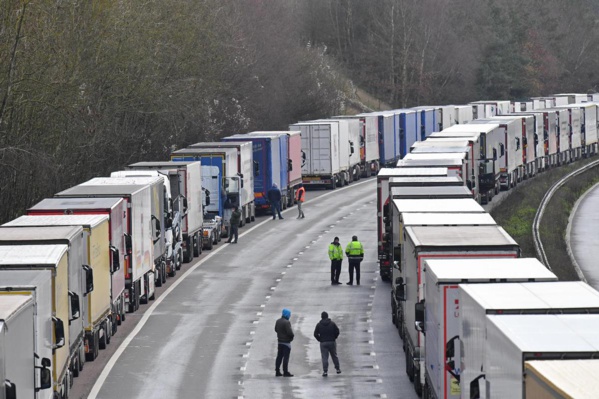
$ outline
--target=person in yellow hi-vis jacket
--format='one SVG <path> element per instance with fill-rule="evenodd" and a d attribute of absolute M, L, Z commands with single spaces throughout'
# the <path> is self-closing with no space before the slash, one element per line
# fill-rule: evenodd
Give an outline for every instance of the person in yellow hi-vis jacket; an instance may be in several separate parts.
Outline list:
<path fill-rule="evenodd" d="M 358 237 L 354 235 L 351 242 L 347 245 L 345 253 L 348 257 L 349 265 L 349 282 L 347 282 L 347 285 L 353 285 L 354 269 L 356 273 L 356 281 L 357 285 L 360 285 L 360 264 L 363 259 L 364 255 L 364 251 L 362 243 L 358 241 Z"/>
<path fill-rule="evenodd" d="M 339 279 L 341 271 L 343 256 L 343 251 L 342 247 L 339 242 L 339 237 L 335 237 L 333 242 L 329 246 L 328 254 L 331 261 L 331 285 L 340 285 Z"/>

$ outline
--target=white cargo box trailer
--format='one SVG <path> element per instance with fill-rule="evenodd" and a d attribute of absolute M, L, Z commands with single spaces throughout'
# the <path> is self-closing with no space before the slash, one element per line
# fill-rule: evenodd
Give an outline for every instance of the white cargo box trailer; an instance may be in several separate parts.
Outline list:
<path fill-rule="evenodd" d="M 359 121 L 359 144 L 361 163 L 361 167 L 363 171 L 362 177 L 372 176 L 377 174 L 381 167 L 379 161 L 379 147 L 378 116 L 366 114 L 360 114 L 362 115 L 340 116 L 335 116 L 334 119 L 355 119 Z"/>
<path fill-rule="evenodd" d="M 127 203 L 127 227 L 129 232 L 125 239 L 127 252 L 126 265 L 123 271 L 125 275 L 126 293 L 125 300 L 129 312 L 133 312 L 138 309 L 142 298 L 146 301 L 154 294 L 154 248 L 153 241 L 161 236 L 152 218 L 152 187 L 145 185 L 130 184 L 126 185 L 96 185 L 82 184 L 56 194 L 56 197 L 81 198 L 91 197 L 96 198 L 111 197 L 124 198 Z"/>
<path fill-rule="evenodd" d="M 580 148 L 582 137 L 580 127 L 580 114 L 579 110 L 573 110 L 573 125 L 570 124 L 570 109 L 565 106 L 548 109 L 546 110 L 555 114 L 556 122 L 556 159 L 554 162 L 555 165 L 560 165 L 571 160 L 570 156 L 573 148 L 573 143 L 576 143 L 578 148 Z"/>
<path fill-rule="evenodd" d="M 470 385 L 477 386 L 478 377 L 484 373 L 485 351 L 486 315 L 531 314 L 555 314 L 559 313 L 576 314 L 599 313 L 599 293 L 584 282 L 553 282 L 555 283 L 513 284 L 461 285 L 458 291 L 459 302 L 461 310 L 459 331 L 462 365 L 462 392 L 466 397 L 470 397 Z M 544 268 L 536 259 L 532 260 Z M 485 397 L 484 389 L 480 394 Z"/>
<path fill-rule="evenodd" d="M 329 188 L 333 189 L 344 184 L 345 180 L 349 178 L 349 174 L 346 166 L 348 162 L 341 160 L 341 152 L 339 144 L 339 124 L 331 122 L 314 123 L 303 122 L 290 125 L 290 130 L 301 130 L 303 160 L 302 167 L 302 175 L 303 183 L 307 185 L 324 185 Z"/>
<path fill-rule="evenodd" d="M 10 276 L 16 271 L 25 271 L 40 275 L 44 272 L 49 272 L 51 279 L 51 297 L 48 303 L 51 308 L 50 318 L 43 321 L 41 328 L 43 332 L 41 338 L 45 345 L 50 345 L 54 397 L 66 398 L 73 377 L 69 369 L 69 330 L 65 326 L 74 315 L 72 312 L 79 310 L 72 306 L 75 302 L 70 299 L 68 287 L 68 268 L 67 245 L 20 245 L 18 246 L 0 246 L 0 268 L 2 275 Z M 42 312 L 46 310 L 45 306 L 40 308 L 37 312 Z M 45 357 L 40 353 L 47 353 L 43 348 L 38 355 Z M 42 301 L 47 301 L 48 297 L 44 297 Z M 49 330 L 50 335 L 46 335 Z"/>
<path fill-rule="evenodd" d="M 486 329 L 485 376 L 485 389 L 487 398 L 501 399 L 524 398 L 524 362 L 531 360 L 582 359 L 598 358 L 599 354 L 599 315 L 487 315 Z"/>
<path fill-rule="evenodd" d="M 390 253 L 391 249 L 389 240 L 390 236 L 386 233 L 390 224 L 389 193 L 389 179 L 395 176 L 399 177 L 440 176 L 447 176 L 448 168 L 432 168 L 382 168 L 377 175 L 377 239 L 378 257 L 381 276 L 386 281 L 390 279 L 391 274 Z"/>
<path fill-rule="evenodd" d="M 424 199 L 447 198 L 472 198 L 472 194 L 468 188 L 462 185 L 456 186 L 434 186 L 414 185 L 416 186 L 408 185 L 410 186 L 392 187 L 391 190 L 390 199 Z"/>
<path fill-rule="evenodd" d="M 476 120 L 472 123 L 485 124 L 496 124 L 504 128 L 505 136 L 503 141 L 503 145 L 499 145 L 499 153 L 505 152 L 505 159 L 504 166 L 500 166 L 500 174 L 499 183 L 500 189 L 507 190 L 516 186 L 518 182 L 522 180 L 524 167 L 522 161 L 522 146 L 521 121 L 513 117 L 507 117 L 507 119 L 503 119 L 489 118 Z"/>
<path fill-rule="evenodd" d="M 34 366 L 37 360 L 34 345 L 34 303 L 32 297 L 28 295 L 1 295 L 0 300 L 0 382 L 2 382 L 0 397 L 29 398 L 36 398 L 38 391 L 35 376 L 37 372 Z M 47 382 L 51 382 L 51 378 L 46 378 Z M 52 386 L 46 383 L 46 389 Z M 49 374 L 49 369 L 45 368 L 46 373 Z M 50 362 L 47 357 L 45 361 Z"/>
<path fill-rule="evenodd" d="M 421 167 L 424 165 L 429 164 L 436 167 L 440 166 L 448 168 L 448 176 L 458 176 L 464 179 L 467 174 L 466 172 L 468 165 L 467 155 L 461 152 L 456 153 L 408 153 L 402 160 L 398 162 L 398 167 L 405 167 L 410 163 L 402 161 L 416 161 L 421 163 L 417 167 Z"/>
<path fill-rule="evenodd" d="M 394 273 L 395 293 L 396 297 L 399 302 L 399 322 L 406 349 L 406 370 L 409 377 L 413 378 L 416 392 L 420 393 L 424 384 L 425 350 L 424 334 L 414 327 L 416 322 L 415 307 L 424 300 L 424 262 L 429 259 L 448 258 L 515 258 L 519 256 L 520 250 L 518 245 L 500 226 L 449 226 L 445 227 L 429 226 L 410 226 L 404 228 L 405 239 L 401 248 L 401 263 L 397 280 Z"/>
<path fill-rule="evenodd" d="M 462 385 L 464 368 L 463 355 L 460 344 L 460 322 L 470 316 L 462 305 L 459 295 L 459 287 L 465 284 L 484 289 L 488 283 L 503 283 L 494 285 L 498 286 L 506 283 L 540 281 L 557 281 L 557 277 L 535 258 L 519 258 L 517 259 L 470 259 L 426 260 L 424 268 L 425 272 L 424 295 L 425 304 L 424 315 L 426 374 L 425 392 L 434 398 L 458 399 L 464 394 Z M 512 284 L 506 284 L 505 292 L 509 294 Z"/>
<path fill-rule="evenodd" d="M 204 208 L 202 188 L 202 179 L 201 162 L 197 161 L 165 161 L 161 162 L 140 162 L 129 165 L 127 169 L 139 171 L 148 170 L 154 170 L 169 177 L 171 196 L 175 205 L 175 213 L 181 213 L 181 231 L 182 239 L 186 244 L 183 250 L 185 259 L 190 259 L 201 254 L 202 240 L 203 233 L 202 228 L 204 220 Z M 183 204 L 180 204 L 177 198 L 183 198 Z M 193 250 L 193 254 L 188 253 Z"/>
<path fill-rule="evenodd" d="M 397 295 L 399 280 L 401 276 L 399 266 L 402 260 L 404 233 L 404 216 L 411 214 L 431 214 L 439 221 L 431 225 L 447 225 L 445 224 L 454 225 L 454 218 L 448 219 L 447 214 L 454 213 L 464 217 L 464 220 L 473 220 L 468 217 L 469 214 L 483 215 L 488 215 L 482 207 L 475 201 L 471 199 L 451 199 L 441 198 L 439 199 L 396 199 L 391 201 L 391 205 L 390 214 L 388 218 L 388 226 L 385 231 L 388 250 L 389 264 L 394 266 L 391 270 L 392 296 L 392 313 L 394 321 L 401 319 L 401 310 L 399 296 Z M 397 323 L 400 335 L 404 333 L 400 323 Z M 477 219 L 476 226 L 480 219 Z"/>
<path fill-rule="evenodd" d="M 597 377 L 599 374 L 599 360 L 530 360 L 525 363 L 524 375 L 525 399 L 541 398 L 560 399 L 585 398 L 590 399 L 595 398 L 599 389 L 599 381 Z"/>
<path fill-rule="evenodd" d="M 362 172 L 361 168 L 360 145 L 360 138 L 361 128 L 359 120 L 350 118 L 332 118 L 330 119 L 326 119 L 311 121 L 308 122 L 329 122 L 338 123 L 339 127 L 339 138 L 340 160 L 340 164 L 345 166 L 345 160 L 347 160 L 347 169 L 349 172 L 349 182 L 355 181 L 360 179 Z"/>
<path fill-rule="evenodd" d="M 559 101 L 567 101 L 566 104 L 571 104 L 580 103 L 588 101 L 588 95 L 583 93 L 561 93 L 557 94 L 554 94 L 551 96 L 556 98 L 556 103 L 559 99 Z M 557 104 L 555 105 L 559 105 L 561 104 Z"/>
<path fill-rule="evenodd" d="M 536 136 L 536 129 L 537 129 L 535 116 L 530 114 L 525 114 L 511 113 L 506 115 L 493 118 L 499 120 L 513 118 L 517 118 L 519 122 L 521 135 L 522 157 L 522 164 L 524 168 L 523 175 L 523 179 L 533 176 L 537 173 L 536 152 L 535 140 Z M 542 123 L 540 126 L 542 132 Z"/>
<path fill-rule="evenodd" d="M 456 105 L 455 107 L 454 120 L 455 124 L 466 124 L 470 122 L 475 119 L 473 114 L 473 110 L 472 106 L 466 105 Z M 445 129 L 448 127 L 444 127 L 444 131 Z"/>
<path fill-rule="evenodd" d="M 570 121 L 569 121 L 573 134 L 580 128 L 580 147 L 585 155 L 588 155 L 597 153 L 598 137 L 598 116 L 599 108 L 598 104 L 590 103 L 577 103 L 562 107 L 568 109 Z M 576 149 L 575 144 L 579 143 L 573 137 L 572 147 Z"/>
<path fill-rule="evenodd" d="M 4 224 L 0 229 L 0 246 L 11 245 L 47 245 L 51 246 L 59 244 L 67 246 L 68 271 L 69 275 L 69 291 L 72 301 L 79 302 L 80 315 L 69 320 L 69 362 L 72 373 L 76 375 L 85 362 L 84 333 L 84 324 L 89 311 L 84 298 L 88 293 L 86 289 L 86 276 L 93 272 L 84 260 L 85 252 L 84 232 L 82 226 L 49 226 L 45 227 L 33 226 L 18 227 L 20 226 L 8 227 Z"/>

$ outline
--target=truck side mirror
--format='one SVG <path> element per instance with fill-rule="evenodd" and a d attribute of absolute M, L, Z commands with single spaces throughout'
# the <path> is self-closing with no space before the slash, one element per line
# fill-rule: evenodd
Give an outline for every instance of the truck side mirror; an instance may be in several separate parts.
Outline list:
<path fill-rule="evenodd" d="M 260 172 L 260 170 L 259 163 L 256 161 L 255 160 L 253 164 L 254 176 L 258 176 Z"/>
<path fill-rule="evenodd" d="M 205 206 L 209 206 L 211 204 L 210 197 L 210 192 L 211 191 L 207 190 L 205 192 L 205 197 L 206 201 Z"/>
<path fill-rule="evenodd" d="M 170 215 L 165 218 L 165 229 L 169 229 L 172 228 L 173 223 L 173 219 Z"/>
<path fill-rule="evenodd" d="M 68 292 L 68 293 L 70 301 L 71 312 L 71 316 L 70 317 L 69 322 L 78 319 L 80 316 L 80 303 L 79 296 L 75 293 L 71 291 Z"/>
<path fill-rule="evenodd" d="M 125 256 L 131 256 L 132 252 L 132 238 L 130 234 L 125 233 L 124 236 L 125 240 L 125 244 L 126 252 Z"/>
<path fill-rule="evenodd" d="M 4 383 L 5 389 L 5 398 L 8 399 L 15 399 L 17 398 L 16 391 L 16 385 L 9 380 L 7 378 Z"/>
<path fill-rule="evenodd" d="M 188 202 L 187 198 L 183 196 L 182 198 L 183 210 L 184 215 L 187 215 L 188 211 Z M 206 190 L 206 197 L 209 198 L 209 192 L 210 191 Z"/>
<path fill-rule="evenodd" d="M 497 149 L 495 148 L 493 148 L 493 160 L 496 161 L 497 159 Z"/>
<path fill-rule="evenodd" d="M 398 261 L 399 262 L 401 259 L 401 246 L 398 245 L 393 248 L 393 259 Z M 401 265 L 398 263 L 398 269 L 401 270 Z"/>
<path fill-rule="evenodd" d="M 350 147 L 350 155 L 353 155 L 354 153 L 354 143 L 351 141 L 349 141 Z"/>
<path fill-rule="evenodd" d="M 424 334 L 425 332 L 425 305 L 424 300 L 421 300 L 421 301 L 415 304 L 415 329 Z"/>
<path fill-rule="evenodd" d="M 155 227 L 154 233 L 154 237 L 153 244 L 154 244 L 159 241 L 161 233 L 161 226 L 160 222 L 156 216 L 152 215 L 152 217 L 151 217 L 154 222 L 154 229 Z"/>
<path fill-rule="evenodd" d="M 452 337 L 446 344 L 446 355 L 445 353 L 446 360 L 448 360 L 455 357 L 455 341 L 460 337 L 456 335 L 457 336 Z"/>
<path fill-rule="evenodd" d="M 83 270 L 84 270 L 86 286 L 85 294 L 83 295 L 86 295 L 93 291 L 94 287 L 93 271 L 91 267 L 88 265 L 82 265 Z"/>
<path fill-rule="evenodd" d="M 292 171 L 293 169 L 293 163 L 291 159 L 288 159 L 288 171 Z"/>
<path fill-rule="evenodd" d="M 40 386 L 35 388 L 35 393 L 41 390 L 48 389 L 52 387 L 52 377 L 50 368 L 51 364 L 50 359 L 46 358 L 42 358 L 41 362 L 41 366 L 34 366 L 35 368 L 40 370 Z M 35 358 L 38 359 L 39 357 L 34 353 Z"/>
<path fill-rule="evenodd" d="M 470 399 L 480 399 L 480 380 L 481 378 L 485 378 L 485 374 L 478 375 L 475 379 L 470 382 Z"/>
<path fill-rule="evenodd" d="M 110 244 L 111 260 L 111 266 L 110 270 L 111 274 L 120 269 L 120 253 L 118 249 L 114 246 Z"/>
<path fill-rule="evenodd" d="M 64 324 L 62 320 L 53 316 L 52 318 L 54 327 L 54 337 L 55 335 L 54 349 L 62 348 L 65 344 L 65 335 Z"/>
<path fill-rule="evenodd" d="M 406 294 L 405 289 L 406 285 L 402 277 L 398 277 L 395 281 L 396 285 L 395 290 L 395 297 L 397 301 L 405 301 L 406 299 Z"/>

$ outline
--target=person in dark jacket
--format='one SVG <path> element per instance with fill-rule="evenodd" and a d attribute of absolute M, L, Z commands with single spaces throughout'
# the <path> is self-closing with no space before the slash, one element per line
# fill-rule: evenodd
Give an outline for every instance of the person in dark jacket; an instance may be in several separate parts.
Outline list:
<path fill-rule="evenodd" d="M 293 377 L 293 374 L 289 373 L 288 367 L 291 348 L 291 343 L 294 338 L 294 334 L 292 330 L 290 321 L 289 320 L 291 313 L 289 309 L 282 309 L 282 317 L 276 321 L 275 327 L 275 331 L 277 334 L 278 348 L 275 366 L 276 370 L 276 376 Z M 283 374 L 281 374 L 280 370 L 281 362 L 283 365 Z"/>
<path fill-rule="evenodd" d="M 235 206 L 234 205 L 232 214 L 230 218 L 230 228 L 229 237 L 227 243 L 237 243 L 238 239 L 238 232 L 239 226 L 241 219 L 241 212 L 239 211 L 237 206 Z M 235 240 L 233 241 L 232 242 L 233 236 L 235 236 Z"/>
<path fill-rule="evenodd" d="M 314 336 L 320 343 L 320 347 L 323 366 L 323 377 L 328 377 L 328 358 L 330 354 L 338 375 L 341 371 L 336 349 L 336 340 L 340 334 L 339 329 L 335 323 L 330 319 L 327 312 L 323 311 L 321 314 L 321 321 L 316 326 L 314 332 Z"/>
<path fill-rule="evenodd" d="M 284 218 L 281 215 L 281 199 L 282 197 L 281 192 L 276 183 L 272 185 L 271 189 L 268 190 L 267 194 L 267 198 L 271 206 L 272 215 L 274 221 L 276 218 L 277 213 L 280 220 Z M 276 214 L 275 213 L 276 210 Z"/>

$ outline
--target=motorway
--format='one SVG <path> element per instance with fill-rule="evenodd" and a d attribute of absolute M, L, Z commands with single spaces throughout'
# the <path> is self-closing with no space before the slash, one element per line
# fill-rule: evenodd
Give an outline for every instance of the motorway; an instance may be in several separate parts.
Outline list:
<path fill-rule="evenodd" d="M 573 209 L 569 225 L 569 234 L 570 246 L 573 255 L 589 285 L 599 290 L 599 268 L 597 267 L 599 256 L 599 236 L 598 232 L 599 220 L 599 184 L 593 187 L 584 194 Z"/>
<path fill-rule="evenodd" d="M 75 398 L 302 398 L 328 397 L 351 398 L 417 398 L 405 372 L 405 360 L 401 342 L 390 316 L 390 285 L 379 278 L 376 249 L 376 180 L 371 178 L 334 191 L 309 191 L 304 206 L 306 219 L 296 219 L 297 211 L 295 207 L 283 212 L 284 221 L 263 217 L 241 229 L 238 244 L 220 244 L 183 268 L 165 287 L 160 288 L 156 300 L 127 317 L 109 346 L 94 363 L 87 363 L 70 394 Z M 356 234 L 366 249 L 360 286 L 331 286 L 327 249 L 334 236 L 339 236 L 344 247 L 351 239 Z M 337 342 L 342 374 L 336 375 L 331 363 L 329 377 L 323 379 L 319 345 L 312 333 L 324 309 L 338 325 L 342 333 Z M 290 308 L 295 339 L 292 344 L 290 370 L 295 376 L 291 378 L 275 377 L 276 337 L 273 326 L 284 308 Z M 343 260 L 342 281 L 347 282 L 347 260 Z"/>

